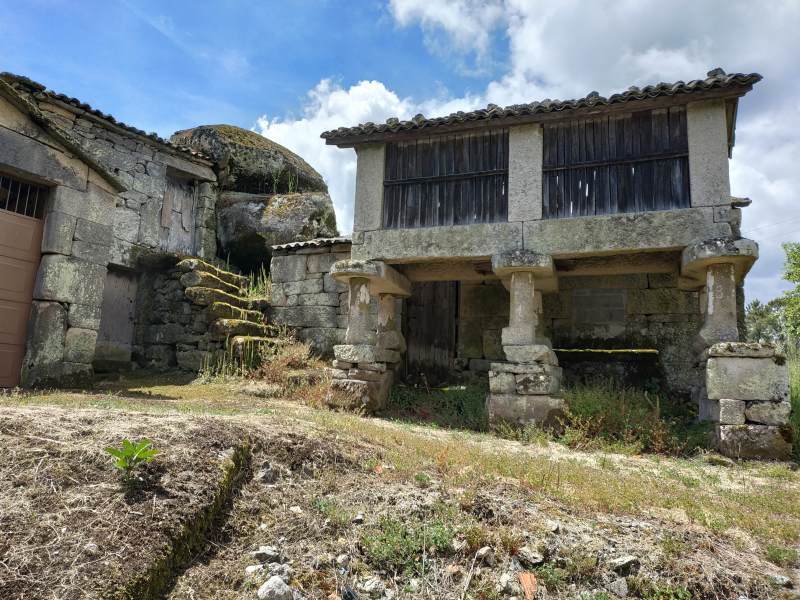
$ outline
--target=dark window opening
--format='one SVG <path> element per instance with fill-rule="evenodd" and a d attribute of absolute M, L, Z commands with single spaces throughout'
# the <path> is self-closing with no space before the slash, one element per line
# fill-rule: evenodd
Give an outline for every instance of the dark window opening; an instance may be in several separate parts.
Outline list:
<path fill-rule="evenodd" d="M 687 132 L 685 107 L 654 110 L 570 121 L 544 126 L 543 191 L 543 218 L 561 218 L 686 208 L 690 206 Z"/>
<path fill-rule="evenodd" d="M 0 209 L 16 213 L 25 216 L 39 219 L 43 217 L 45 201 L 47 197 L 48 188 L 42 186 L 22 181 L 6 175 L 0 174 Z"/>
<path fill-rule="evenodd" d="M 497 130 L 459 136 L 446 136 L 406 142 L 395 142 L 386 144 L 383 205 L 383 228 L 390 229 L 500 222 L 507 220 L 508 202 L 508 130 Z"/>

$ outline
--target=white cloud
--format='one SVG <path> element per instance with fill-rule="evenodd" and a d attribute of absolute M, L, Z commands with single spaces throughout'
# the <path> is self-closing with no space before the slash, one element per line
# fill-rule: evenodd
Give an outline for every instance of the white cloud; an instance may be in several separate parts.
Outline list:
<path fill-rule="evenodd" d="M 260 118 L 256 127 L 264 134 L 298 152 L 328 179 L 341 230 L 351 230 L 355 164 L 354 152 L 325 146 L 318 136 L 323 130 L 370 121 L 380 122 L 391 116 L 407 118 L 418 112 L 432 116 L 484 106 L 490 102 L 503 105 L 546 98 L 580 97 L 594 89 L 605 95 L 633 85 L 702 77 L 712 67 L 761 72 L 766 78 L 741 102 L 735 152 L 731 167 L 732 193 L 753 198 L 753 205 L 744 212 L 744 230 L 761 244 L 761 259 L 748 279 L 748 296 L 769 299 L 786 287 L 779 278 L 783 258 L 780 242 L 800 240 L 800 210 L 794 197 L 800 186 L 800 171 L 795 164 L 800 153 L 800 84 L 796 58 L 800 53 L 800 3 L 788 1 L 772 3 L 769 11 L 750 0 L 697 2 L 692 0 L 659 1 L 621 0 L 589 3 L 567 0 L 557 3 L 534 0 L 389 0 L 390 13 L 401 27 L 420 25 L 429 47 L 440 57 L 453 53 L 485 59 L 497 35 L 508 40 L 508 66 L 480 93 L 463 97 L 444 94 L 434 98 L 401 98 L 380 81 L 363 81 L 346 88 L 323 79 L 310 93 L 300 118 Z"/>

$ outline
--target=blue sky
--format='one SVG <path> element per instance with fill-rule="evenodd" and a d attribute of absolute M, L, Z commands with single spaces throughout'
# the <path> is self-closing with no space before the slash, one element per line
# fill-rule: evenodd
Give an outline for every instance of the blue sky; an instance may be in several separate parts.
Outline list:
<path fill-rule="evenodd" d="M 594 89 L 605 95 L 635 85 L 703 77 L 710 68 L 762 73 L 766 78 L 740 105 L 736 147 L 731 165 L 732 194 L 754 200 L 744 214 L 744 234 L 759 241 L 762 256 L 747 279 L 747 298 L 770 299 L 788 287 L 781 277 L 783 241 L 800 241 L 800 171 L 797 167 L 800 151 L 800 1 L 775 0 L 768 11 L 750 0 L 595 0 L 591 2 L 530 0 L 300 0 L 249 2 L 237 1 L 65 0 L 0 1 L 1 69 L 27 75 L 54 90 L 75 96 L 131 125 L 167 136 L 176 130 L 206 123 L 229 123 L 253 129 L 298 152 L 326 177 L 342 232 L 351 230 L 355 167 L 354 152 L 324 146 L 318 135 L 326 129 L 396 116 L 407 119 L 420 111 L 429 116 L 477 108 L 490 102 L 502 105 L 539 99 L 579 97 Z"/>
<path fill-rule="evenodd" d="M 417 29 L 398 26 L 384 3 L 369 0 L 343 1 L 288 0 L 279 2 L 99 1 L 43 0 L 0 4 L 0 30 L 6 50 L 2 68 L 27 75 L 55 90 L 80 98 L 132 125 L 167 136 L 178 129 L 210 122 L 225 122 L 251 128 L 260 115 L 289 115 L 298 109 L 305 94 L 324 77 L 347 83 L 373 79 L 388 81 L 400 96 L 434 97 L 443 89 L 459 91 L 483 88 L 492 73 L 454 69 L 449 62 L 432 58 Z"/>

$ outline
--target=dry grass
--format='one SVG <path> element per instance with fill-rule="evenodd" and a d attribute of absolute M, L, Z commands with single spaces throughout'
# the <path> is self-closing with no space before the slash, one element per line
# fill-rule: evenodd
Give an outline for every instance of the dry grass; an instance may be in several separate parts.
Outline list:
<path fill-rule="evenodd" d="M 132 589 L 138 577 L 171 561 L 170 550 L 183 533 L 183 527 L 210 507 L 225 474 L 222 469 L 229 449 L 240 447 L 250 434 L 237 426 L 204 419 L 167 418 L 106 412 L 4 407 L 0 422 L 0 598 L 114 598 L 124 589 Z M 142 471 L 142 478 L 133 486 L 123 485 L 102 448 L 118 444 L 123 437 L 134 439 L 148 436 L 163 453 Z"/>
<path fill-rule="evenodd" d="M 605 557 L 611 544 L 649 558 L 643 570 L 645 580 L 691 589 L 696 597 L 726 598 L 742 592 L 753 598 L 774 596 L 764 582 L 764 574 L 786 572 L 800 541 L 800 474 L 787 464 L 743 463 L 731 466 L 715 466 L 703 453 L 690 458 L 628 455 L 571 449 L 544 440 L 532 445 L 467 431 L 449 431 L 318 409 L 327 402 L 327 384 L 323 378 L 285 379 L 288 371 L 310 372 L 317 365 L 306 351 L 295 350 L 261 372 L 259 384 L 276 383 L 281 391 L 271 398 L 253 396 L 253 380 L 228 380 L 203 384 L 169 376 L 138 375 L 104 383 L 101 392 L 21 394 L 0 399 L 0 406 L 62 406 L 141 411 L 148 422 L 174 418 L 169 414 L 220 415 L 267 440 L 274 431 L 292 431 L 296 451 L 282 452 L 280 443 L 257 460 L 280 463 L 287 476 L 275 489 L 249 483 L 239 498 L 224 540 L 214 544 L 215 552 L 180 579 L 173 598 L 232 598 L 252 592 L 243 574 L 246 550 L 284 537 L 293 557 L 296 584 L 312 597 L 322 597 L 379 568 L 373 555 L 363 555 L 363 534 L 370 532 L 379 539 L 415 540 L 417 533 L 381 537 L 381 517 L 409 516 L 405 526 L 442 527 L 468 542 L 468 548 L 485 541 L 497 547 L 507 562 L 522 539 L 543 544 L 550 539 L 545 522 L 554 518 L 569 526 L 557 539 L 566 552 L 583 548 L 593 556 Z M 469 570 L 469 555 L 462 551 L 426 555 L 425 594 L 406 589 L 420 558 L 412 550 L 403 566 L 381 576 L 389 577 L 402 597 L 456 598 L 464 582 L 445 568 L 450 564 Z M 360 566 L 349 581 L 331 568 L 316 569 L 311 562 L 316 553 L 352 551 Z M 579 559 L 576 573 L 552 563 L 553 572 L 542 572 L 542 580 L 552 576 L 558 598 L 570 581 L 596 588 L 599 575 L 583 571 Z M 319 440 L 312 468 L 293 466 L 287 455 L 307 456 L 308 439 Z M 474 579 L 475 597 L 494 598 L 493 574 Z M 342 515 L 367 512 L 367 528 L 353 528 Z M 297 505 L 304 511 L 298 518 L 287 508 Z"/>

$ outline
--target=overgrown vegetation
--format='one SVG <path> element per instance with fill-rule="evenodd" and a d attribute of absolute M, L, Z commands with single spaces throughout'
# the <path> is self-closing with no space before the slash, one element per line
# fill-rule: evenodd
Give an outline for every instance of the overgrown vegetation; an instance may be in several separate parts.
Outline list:
<path fill-rule="evenodd" d="M 249 275 L 247 287 L 243 289 L 245 298 L 271 299 L 271 292 L 272 284 L 271 277 L 263 263 L 262 263 L 259 268 Z"/>
<path fill-rule="evenodd" d="M 685 403 L 652 391 L 623 386 L 611 379 L 599 379 L 594 381 L 564 387 L 564 394 L 569 408 L 561 420 L 561 429 L 546 431 L 534 425 L 523 427 L 511 424 L 497 423 L 491 429 L 499 436 L 529 443 L 540 444 L 555 441 L 580 450 L 601 450 L 633 454 L 643 452 L 676 455 L 688 455 L 708 445 L 709 425 L 695 423 L 695 415 Z M 396 386 L 390 395 L 386 416 L 407 420 L 432 424 L 450 429 L 465 429 L 477 431 L 489 431 L 490 427 L 485 409 L 486 386 L 477 384 L 428 389 Z"/>

